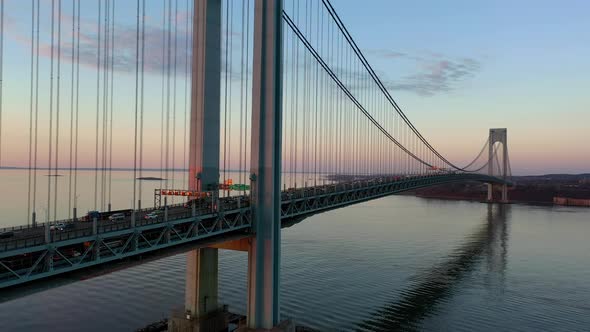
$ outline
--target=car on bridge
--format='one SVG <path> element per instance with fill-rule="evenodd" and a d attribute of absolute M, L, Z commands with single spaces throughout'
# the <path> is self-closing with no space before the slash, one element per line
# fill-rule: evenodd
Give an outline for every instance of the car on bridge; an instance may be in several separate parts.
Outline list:
<path fill-rule="evenodd" d="M 110 211 L 105 212 L 95 211 L 89 211 L 86 215 L 79 219 L 82 221 L 92 221 L 93 219 L 97 219 L 98 221 L 105 220 L 113 220 L 110 216 L 117 215 L 123 215 L 123 218 L 117 217 L 116 216 L 114 220 L 122 220 L 131 215 L 133 210 L 129 209 L 124 210 Z"/>
<path fill-rule="evenodd" d="M 15 233 L 11 231 L 4 231 L 6 232 L 1 232 L 0 235 L 0 239 L 8 239 L 14 237 Z"/>
<path fill-rule="evenodd" d="M 76 227 L 75 226 L 73 223 L 65 223 L 61 222 L 50 226 L 50 230 L 55 231 L 64 231 L 68 229 L 72 229 Z"/>
<path fill-rule="evenodd" d="M 163 211 L 159 210 L 156 210 L 149 213 L 144 216 L 144 219 L 149 220 L 154 220 L 159 218 L 163 215 Z"/>
<path fill-rule="evenodd" d="M 111 221 L 113 221 L 124 220 L 126 217 L 124 213 L 114 213 L 107 218 Z"/>

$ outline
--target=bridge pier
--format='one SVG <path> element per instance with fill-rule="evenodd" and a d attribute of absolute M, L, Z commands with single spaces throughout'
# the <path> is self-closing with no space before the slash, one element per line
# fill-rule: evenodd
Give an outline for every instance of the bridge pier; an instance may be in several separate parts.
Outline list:
<path fill-rule="evenodd" d="M 187 253 L 186 279 L 185 300 L 185 317 L 172 317 L 171 324 L 169 331 L 197 332 L 200 331 L 226 331 L 228 325 L 225 319 L 225 313 L 220 306 L 218 302 L 218 248 L 201 248 Z"/>
<path fill-rule="evenodd" d="M 501 200 L 498 202 L 504 203 L 508 203 L 508 187 L 505 183 L 499 186 L 501 186 Z M 494 199 L 493 194 L 494 188 L 493 184 L 489 183 L 488 182 L 487 201 L 490 202 L 494 202 Z"/>

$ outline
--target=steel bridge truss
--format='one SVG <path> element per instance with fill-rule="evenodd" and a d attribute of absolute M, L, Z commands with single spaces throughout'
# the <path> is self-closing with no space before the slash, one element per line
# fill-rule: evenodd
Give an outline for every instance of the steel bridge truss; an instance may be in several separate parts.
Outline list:
<path fill-rule="evenodd" d="M 0 288 L 3 288 L 98 265 L 158 251 L 167 248 L 209 240 L 222 243 L 231 233 L 241 233 L 245 236 L 252 231 L 251 211 L 248 196 L 237 196 L 220 203 L 214 210 L 195 210 L 181 213 L 171 217 L 166 212 L 161 220 L 139 220 L 134 226 L 129 222 L 54 234 L 48 237 L 47 243 L 28 245 L 25 240 L 22 247 L 0 247 Z M 504 180 L 486 175 L 461 173 L 410 177 L 385 177 L 312 187 L 285 190 L 281 194 L 281 219 L 284 224 L 294 220 L 301 220 L 308 216 L 341 207 L 374 199 L 409 190 L 452 182 L 469 181 L 504 184 Z"/>
<path fill-rule="evenodd" d="M 134 227 L 127 225 L 115 225 L 92 235 L 63 240 L 54 237 L 52 242 L 41 245 L 0 252 L 0 288 L 11 286 L 43 278 L 119 260 L 217 236 L 233 232 L 246 231 L 250 228 L 251 222 L 249 209 L 240 208 L 204 215 L 197 215 L 168 221 L 149 223 Z"/>

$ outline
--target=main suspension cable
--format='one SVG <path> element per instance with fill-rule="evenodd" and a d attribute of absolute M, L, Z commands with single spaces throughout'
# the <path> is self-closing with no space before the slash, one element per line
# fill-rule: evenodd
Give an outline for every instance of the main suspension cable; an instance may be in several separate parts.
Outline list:
<path fill-rule="evenodd" d="M 336 83 L 338 87 L 344 91 L 347 96 L 368 119 L 374 125 L 385 135 L 411 157 L 419 162 L 423 163 L 430 167 L 431 165 L 422 160 L 404 146 L 402 145 L 383 128 L 364 107 L 359 102 L 351 93 L 345 85 L 343 84 L 313 47 L 302 34 L 287 13 L 284 10 L 282 14 L 286 23 L 293 31 L 304 45 L 312 54 L 322 67 L 328 74 L 332 80 Z"/>
<path fill-rule="evenodd" d="M 410 128 L 419 139 L 436 155 L 444 162 L 450 166 L 463 172 L 464 168 L 455 165 L 442 156 L 420 133 L 397 104 L 374 71 L 366 59 L 358 46 L 350 34 L 332 5 L 329 0 L 321 0 L 329 13 L 361 62 L 379 88 L 390 103 Z"/>

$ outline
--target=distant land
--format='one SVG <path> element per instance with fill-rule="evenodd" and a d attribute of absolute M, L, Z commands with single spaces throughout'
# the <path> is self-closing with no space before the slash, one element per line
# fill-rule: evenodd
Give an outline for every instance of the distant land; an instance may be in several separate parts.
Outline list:
<path fill-rule="evenodd" d="M 140 180 L 155 181 L 167 180 L 166 179 L 157 177 L 139 177 L 136 179 Z"/>
<path fill-rule="evenodd" d="M 590 200 L 590 173 L 574 174 L 567 174 L 558 173 L 554 174 L 517 176 L 512 177 L 515 186 L 509 189 L 509 200 L 513 202 L 546 205 L 553 204 L 555 198 L 560 197 L 573 199 Z M 419 197 L 460 200 L 485 201 L 487 196 L 487 185 L 480 183 L 452 183 L 442 185 L 418 189 L 402 193 L 406 195 L 414 195 Z M 351 175 L 332 175 L 325 178 L 333 180 L 346 180 Z M 137 180 L 154 181 L 166 180 L 159 177 L 138 177 Z M 27 170 L 27 167 L 15 167 L 5 166 L 0 169 L 9 169 Z M 113 171 L 133 171 L 133 168 L 112 168 Z M 78 168 L 78 170 L 89 171 L 94 171 L 96 168 Z M 144 168 L 143 171 L 160 171 L 160 169 Z M 186 169 L 175 169 L 170 171 L 189 171 Z M 59 168 L 56 170 L 67 171 L 70 168 Z M 52 174 L 47 176 L 63 176 L 63 174 Z M 49 168 L 37 168 L 37 170 L 49 170 Z M 495 192 L 494 196 L 499 197 L 501 193 Z M 227 170 L 233 172 L 239 172 L 239 170 Z"/>
<path fill-rule="evenodd" d="M 510 188 L 508 194 L 510 202 L 536 204 L 548 205 L 553 204 L 556 197 L 560 197 L 583 200 L 590 200 L 590 173 L 582 174 L 551 174 L 535 176 L 513 176 L 514 187 Z M 479 183 L 453 183 L 439 186 L 418 189 L 405 193 L 407 194 L 427 198 L 436 198 L 465 200 L 484 201 L 487 197 L 487 185 Z M 496 198 L 501 196 L 499 190 L 493 194 Z"/>

